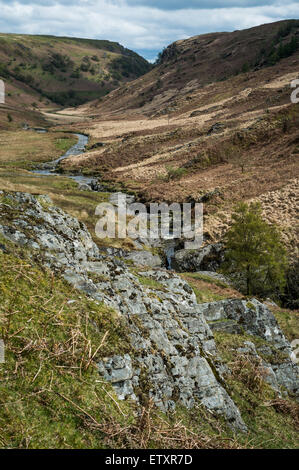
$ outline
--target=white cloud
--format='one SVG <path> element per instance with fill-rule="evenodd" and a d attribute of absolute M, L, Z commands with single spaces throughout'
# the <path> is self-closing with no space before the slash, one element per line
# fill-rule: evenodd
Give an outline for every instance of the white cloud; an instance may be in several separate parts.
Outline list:
<path fill-rule="evenodd" d="M 256 6 L 257 1 L 239 2 L 239 4 L 255 4 L 251 7 L 241 7 L 214 8 L 219 2 L 211 2 L 212 9 L 188 8 L 178 9 L 162 9 L 163 2 L 158 7 L 146 6 L 147 0 L 141 1 L 137 7 L 137 0 L 132 4 L 132 0 L 52 0 L 48 1 L 40 0 L 0 0 L 0 31 L 5 32 L 11 32 L 33 34 L 49 34 L 90 38 L 107 39 L 118 42 L 134 50 L 159 50 L 166 45 L 178 39 L 213 31 L 230 31 L 236 29 L 241 29 L 286 18 L 299 18 L 299 1 L 273 1 L 271 5 L 268 1 L 261 1 L 262 6 Z M 236 0 L 222 3 L 223 4 L 237 4 Z M 208 5 L 206 1 L 197 4 Z M 152 6 L 156 2 L 148 1 Z M 193 0 L 190 4 L 197 3 Z"/>

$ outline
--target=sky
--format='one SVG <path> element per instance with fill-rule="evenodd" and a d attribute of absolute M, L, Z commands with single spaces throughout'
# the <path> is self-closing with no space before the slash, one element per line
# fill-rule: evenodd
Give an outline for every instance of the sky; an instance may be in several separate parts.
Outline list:
<path fill-rule="evenodd" d="M 154 61 L 159 51 L 174 41 L 209 32 L 232 31 L 289 18 L 299 19 L 299 0 L 165 0 L 0 0 L 0 31 L 4 33 L 46 34 L 99 39 L 105 39 L 116 41 L 140 54 L 150 61 Z"/>

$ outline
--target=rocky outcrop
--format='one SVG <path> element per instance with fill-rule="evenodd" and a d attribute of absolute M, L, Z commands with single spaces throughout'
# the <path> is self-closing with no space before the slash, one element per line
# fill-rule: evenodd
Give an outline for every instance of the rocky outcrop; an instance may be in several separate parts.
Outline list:
<path fill-rule="evenodd" d="M 255 299 L 249 301 L 236 299 L 201 304 L 199 310 L 203 314 L 212 330 L 228 332 L 232 334 L 240 334 L 243 332 L 266 341 L 257 347 L 252 343 L 240 352 L 247 353 L 259 359 L 266 371 L 267 381 L 281 394 L 286 390 L 299 398 L 299 388 L 298 377 L 299 369 L 291 359 L 291 355 L 292 351 L 289 343 L 280 328 L 274 316 L 267 306 Z"/>
<path fill-rule="evenodd" d="M 216 123 L 212 125 L 212 127 L 208 130 L 207 135 L 210 135 L 216 133 L 221 133 L 225 129 L 225 125 L 223 123 L 217 122 Z"/>
<path fill-rule="evenodd" d="M 215 414 L 223 416 L 235 429 L 246 430 L 238 409 L 226 390 L 222 374 L 225 370 L 218 356 L 212 333 L 199 309 L 194 292 L 186 282 L 176 275 L 161 269 L 143 271 L 136 275 L 131 272 L 126 264 L 118 258 L 100 253 L 83 224 L 52 205 L 50 199 L 44 196 L 36 197 L 23 193 L 5 194 L 0 192 L 0 200 L 5 201 L 1 206 L 0 231 L 6 238 L 20 245 L 39 251 L 39 258 L 54 270 L 59 270 L 67 281 L 96 300 L 101 301 L 113 308 L 127 321 L 132 349 L 130 356 L 108 358 L 99 364 L 99 371 L 106 379 L 111 381 L 120 398 L 137 398 L 141 394 L 148 394 L 161 409 L 169 410 L 175 407 L 175 401 L 180 400 L 185 406 L 192 407 L 197 400 Z"/>
<path fill-rule="evenodd" d="M 94 299 L 113 308 L 126 321 L 131 349 L 130 355 L 107 357 L 98 364 L 99 373 L 112 384 L 120 399 L 130 398 L 136 400 L 145 395 L 149 397 L 163 410 L 172 410 L 178 400 L 187 407 L 191 407 L 198 401 L 215 415 L 223 416 L 234 429 L 245 431 L 246 427 L 238 409 L 231 397 L 225 383 L 224 376 L 228 371 L 219 358 L 212 331 L 208 323 L 213 318 L 231 319 L 253 334 L 263 336 L 270 345 L 275 344 L 283 350 L 288 350 L 288 344 L 268 311 L 255 303 L 256 309 L 231 301 L 226 305 L 198 304 L 192 288 L 176 274 L 160 268 L 144 268 L 139 272 L 131 271 L 129 265 L 120 258 L 107 253 L 101 253 L 83 224 L 52 205 L 51 200 L 45 196 L 36 197 L 22 193 L 7 194 L 0 191 L 0 233 L 8 240 L 38 252 L 38 257 L 42 263 L 61 273 L 68 282 Z M 277 382 L 281 383 L 283 374 L 291 379 L 291 373 L 271 366 Z M 249 311 L 250 319 L 245 318 Z"/>
<path fill-rule="evenodd" d="M 206 318 L 208 322 L 222 320 L 226 319 L 234 321 L 241 326 L 246 333 L 260 337 L 272 343 L 278 349 L 285 349 L 289 344 L 278 325 L 274 316 L 265 304 L 262 303 L 255 299 L 249 301 L 237 299 L 231 299 L 222 301 L 200 304 L 200 310 Z"/>
<path fill-rule="evenodd" d="M 163 262 L 160 256 L 152 254 L 150 251 L 140 250 L 142 251 L 132 251 L 126 254 L 125 257 L 127 260 L 131 260 L 135 265 L 144 266 L 148 266 L 153 268 L 156 267 L 161 267 Z"/>
<path fill-rule="evenodd" d="M 172 263 L 172 267 L 178 272 L 186 272 L 209 271 L 215 271 L 220 265 L 223 260 L 223 248 L 221 243 L 207 245 L 199 250 L 187 250 L 185 249 L 176 251 L 173 258 Z"/>

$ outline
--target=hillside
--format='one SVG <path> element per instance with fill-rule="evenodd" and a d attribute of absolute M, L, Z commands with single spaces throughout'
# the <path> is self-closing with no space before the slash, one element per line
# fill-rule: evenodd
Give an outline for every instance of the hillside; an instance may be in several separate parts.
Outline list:
<path fill-rule="evenodd" d="M 0 338 L 5 350 L 5 362 L 0 363 L 0 448 L 200 449 L 205 448 L 298 448 L 299 405 L 298 370 L 295 345 L 298 338 L 298 298 L 299 104 L 291 103 L 291 82 L 299 77 L 298 20 L 290 20 L 241 31 L 207 34 L 176 42 L 163 50 L 154 69 L 135 54 L 112 42 L 42 36 L 0 35 L 0 69 L 6 83 L 7 101 L 0 109 Z M 221 270 L 226 252 L 225 235 L 231 225 L 233 209 L 238 201 L 260 201 L 264 220 L 279 227 L 289 263 L 284 291 L 247 295 Z M 118 190 L 126 194 L 126 202 L 204 202 L 204 246 L 197 250 L 183 250 L 185 239 L 117 238 L 97 238 L 98 204 L 116 204 Z"/>
<path fill-rule="evenodd" d="M 230 78 L 246 72 L 257 71 L 278 64 L 281 60 L 291 56 L 298 51 L 299 39 L 299 20 L 285 20 L 240 31 L 206 34 L 175 42 L 163 50 L 159 57 L 158 66 L 146 75 L 126 86 L 119 89 L 101 103 L 100 112 L 111 111 L 116 112 L 131 111 L 140 112 L 152 116 L 185 109 L 191 94 L 207 85 L 225 81 Z"/>
<path fill-rule="evenodd" d="M 291 104 L 291 81 L 298 78 L 299 61 L 298 38 L 298 21 L 291 20 L 260 26 L 249 30 L 205 35 L 178 42 L 165 49 L 160 58 L 161 64 L 142 77 L 114 91 L 100 102 L 94 102 L 79 108 L 74 112 L 92 117 L 92 121 L 85 123 L 85 132 L 91 136 L 89 151 L 80 158 L 70 158 L 63 162 L 63 169 L 97 174 L 111 185 L 126 188 L 144 201 L 193 202 L 205 199 L 205 232 L 210 241 L 219 241 L 227 229 L 232 208 L 238 201 L 256 199 L 262 202 L 265 216 L 270 223 L 278 223 L 283 230 L 285 242 L 295 258 L 298 252 L 296 209 L 298 198 L 298 104 Z M 173 55 L 173 49 L 180 52 Z"/>
<path fill-rule="evenodd" d="M 165 269 L 128 263 L 121 253 L 116 257 L 99 250 L 84 225 L 54 205 L 47 195 L 33 196 L 25 193 L 0 191 L 0 327 L 5 346 L 5 362 L 0 365 L 0 448 L 162 448 L 298 448 L 298 368 L 290 359 L 290 341 L 298 337 L 298 313 L 269 307 L 255 299 L 247 299 L 222 282 L 190 273 L 181 276 Z"/>
<path fill-rule="evenodd" d="M 74 106 L 105 95 L 122 84 L 126 83 L 149 71 L 151 66 L 148 62 L 137 54 L 117 43 L 103 40 L 95 40 L 49 36 L 37 36 L 10 34 L 0 34 L 0 77 L 5 81 L 7 90 L 6 99 L 6 106 L 11 109 L 17 120 L 18 118 L 18 109 L 23 110 L 25 108 L 31 118 L 38 119 L 34 112 L 45 108 L 61 106 Z"/>

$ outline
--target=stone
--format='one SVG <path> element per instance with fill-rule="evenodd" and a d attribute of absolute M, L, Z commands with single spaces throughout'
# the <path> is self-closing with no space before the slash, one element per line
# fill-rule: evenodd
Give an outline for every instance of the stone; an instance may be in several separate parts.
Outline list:
<path fill-rule="evenodd" d="M 90 186 L 92 190 L 92 191 L 99 192 L 103 190 L 102 186 L 101 185 L 98 180 L 94 179 L 90 182 Z"/>
<path fill-rule="evenodd" d="M 112 383 L 116 383 L 128 380 L 133 377 L 133 373 L 132 364 L 130 356 L 127 354 L 123 356 L 114 356 L 98 363 L 98 367 L 99 371 L 104 378 L 108 381 Z"/>
<path fill-rule="evenodd" d="M 208 322 L 227 319 L 236 321 L 240 325 L 246 333 L 260 337 L 271 342 L 279 349 L 290 348 L 289 344 L 280 329 L 274 316 L 267 306 L 254 298 L 249 301 L 237 299 L 230 299 L 221 301 L 201 304 L 199 308 Z"/>
<path fill-rule="evenodd" d="M 86 227 L 75 219 L 54 206 L 50 199 L 37 197 L 24 193 L 2 193 L 12 201 L 0 210 L 0 233 L 6 238 L 21 246 L 41 251 L 40 262 L 63 275 L 69 283 L 95 300 L 106 304 L 121 316 L 126 324 L 131 353 L 123 355 L 113 355 L 99 362 L 98 369 L 103 379 L 111 383 L 119 399 L 138 399 L 138 389 L 153 399 L 154 403 L 164 411 L 173 410 L 177 401 L 188 407 L 194 406 L 197 400 L 215 415 L 222 416 L 234 430 L 246 431 L 246 427 L 236 405 L 227 392 L 223 374 L 227 371 L 218 354 L 210 323 L 218 321 L 229 324 L 230 332 L 238 332 L 240 327 L 250 335 L 258 336 L 266 341 L 270 348 L 274 347 L 286 355 L 286 360 L 276 364 L 265 358 L 265 363 L 271 370 L 273 384 L 278 389 L 284 386 L 291 392 L 296 394 L 297 366 L 288 359 L 289 345 L 272 314 L 266 306 L 253 298 L 250 302 L 235 299 L 198 305 L 195 294 L 189 284 L 175 273 L 159 267 L 149 266 L 136 274 L 119 257 L 119 252 L 114 249 L 99 251 Z M 266 352 L 257 351 L 258 355 L 265 357 Z M 146 283 L 147 279 L 157 281 Z M 139 282 L 142 275 L 144 282 Z"/>
<path fill-rule="evenodd" d="M 212 331 L 221 331 L 226 333 L 237 334 L 242 334 L 242 328 L 236 321 L 232 320 L 227 320 L 223 321 L 211 322 L 209 325 Z"/>
<path fill-rule="evenodd" d="M 152 254 L 150 251 L 141 250 L 139 251 L 134 251 L 130 252 L 124 256 L 124 258 L 132 261 L 135 265 L 144 266 L 148 266 L 153 268 L 156 267 L 161 267 L 162 265 L 162 259 L 157 255 Z"/>
<path fill-rule="evenodd" d="M 127 204 L 131 204 L 135 202 L 135 196 L 126 194 L 121 192 L 115 192 L 117 193 L 112 193 L 109 198 L 109 202 L 112 204 L 113 204 L 117 205 L 119 196 L 121 196 L 125 197 L 126 203 Z"/>
<path fill-rule="evenodd" d="M 222 244 L 221 243 L 207 245 L 199 250 L 187 250 L 185 249 L 176 251 L 172 260 L 172 265 L 173 269 L 179 272 L 186 272 L 209 271 L 216 271 L 222 263 L 224 256 Z"/>
<path fill-rule="evenodd" d="M 80 184 L 78 188 L 79 190 L 84 191 L 91 191 L 93 190 L 91 186 L 87 184 Z"/>
<path fill-rule="evenodd" d="M 252 336 L 261 338 L 269 343 L 269 347 L 263 346 L 257 350 L 252 342 L 244 342 L 245 348 L 238 349 L 239 353 L 254 355 L 259 358 L 264 368 L 268 371 L 266 379 L 274 389 L 280 393 L 282 388 L 299 398 L 299 368 L 292 360 L 292 351 L 290 343 L 288 342 L 280 328 L 274 316 L 266 304 L 259 302 L 256 298 L 249 301 L 236 299 L 230 299 L 222 301 L 200 304 L 199 309 L 206 319 L 213 330 L 217 330 L 217 325 L 220 325 L 220 331 L 225 331 L 232 334 L 239 334 L 243 331 Z M 224 324 L 229 323 L 227 327 Z"/>
<path fill-rule="evenodd" d="M 224 131 L 225 125 L 222 123 L 218 122 L 214 124 L 213 124 L 209 130 L 208 129 L 207 135 L 210 135 L 216 133 L 220 133 Z"/>
<path fill-rule="evenodd" d="M 0 250 L 4 253 L 8 254 L 9 253 L 9 249 L 8 251 L 6 247 L 4 244 L 0 243 Z"/>

